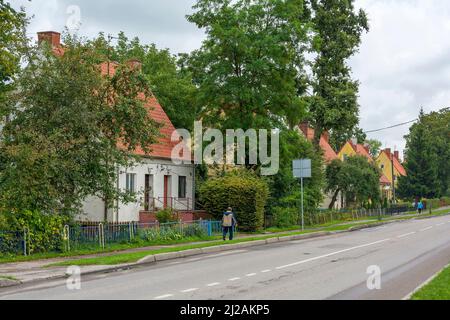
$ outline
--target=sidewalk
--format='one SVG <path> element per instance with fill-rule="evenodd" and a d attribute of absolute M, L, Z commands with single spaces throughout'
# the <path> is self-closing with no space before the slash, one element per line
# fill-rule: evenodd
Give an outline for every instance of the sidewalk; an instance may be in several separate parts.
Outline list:
<path fill-rule="evenodd" d="M 199 242 L 185 243 L 173 245 L 163 245 L 142 247 L 104 253 L 100 253 L 78 256 L 54 258 L 20 262 L 0 264 L 0 287 L 24 283 L 55 278 L 60 278 L 66 276 L 67 267 L 44 267 L 50 264 L 85 258 L 109 256 L 125 253 L 148 251 L 166 248 L 174 248 L 188 245 L 208 243 L 212 241 L 201 241 Z M 82 274 L 105 271 L 135 265 L 135 263 L 130 264 L 112 265 L 105 266 L 97 265 L 82 266 L 81 269 Z M 267 233 L 258 235 L 252 234 L 240 234 L 235 237 L 239 239 L 268 235 L 273 235 L 277 241 L 286 241 L 289 235 L 282 238 L 276 238 L 277 235 L 284 235 L 297 232 L 300 230 L 294 230 L 289 232 Z M 321 232 L 325 227 L 318 227 L 320 228 L 305 229 L 310 231 L 313 230 L 317 232 L 303 234 L 299 238 L 300 239 L 329 234 L 333 232 Z M 421 217 L 425 215 L 411 214 L 406 215 L 401 215 L 383 219 L 382 223 L 388 223 L 393 221 L 397 218 Z M 342 226 L 357 223 L 363 224 L 377 221 L 368 219 L 369 220 L 350 221 L 333 225 L 334 226 Z M 261 244 L 261 242 L 267 243 L 276 241 L 257 240 L 253 242 Z M 441 210 L 450 209 L 450 206 L 438 209 Z M 209 251 L 217 247 L 209 247 Z M 248 242 L 245 245 L 249 246 L 252 244 Z M 201 249 L 192 249 L 198 251 L 199 254 Z M 227 247 L 226 243 L 220 247 Z M 227 245 L 231 247 L 236 245 Z"/>

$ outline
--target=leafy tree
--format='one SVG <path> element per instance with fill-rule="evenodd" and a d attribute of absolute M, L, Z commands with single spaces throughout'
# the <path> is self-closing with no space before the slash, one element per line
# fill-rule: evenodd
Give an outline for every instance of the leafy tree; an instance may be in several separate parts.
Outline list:
<path fill-rule="evenodd" d="M 438 177 L 440 185 L 440 191 L 438 192 L 441 196 L 450 195 L 450 108 L 444 108 L 439 111 L 428 114 L 424 116 L 424 124 L 427 130 L 430 134 L 432 136 L 431 143 L 433 147 L 433 151 L 437 156 L 437 164 Z"/>
<path fill-rule="evenodd" d="M 298 97 L 302 74 L 298 66 L 301 62 L 306 33 L 305 21 L 298 19 L 304 16 L 303 0 L 257 0 L 253 1 L 243 0 L 198 0 L 194 6 L 195 12 L 187 17 L 189 21 L 206 31 L 206 39 L 199 50 L 194 51 L 187 60 L 189 68 L 199 89 L 199 102 L 202 107 L 201 114 L 202 118 L 207 125 L 213 125 L 220 128 L 271 128 L 280 123 L 293 123 L 292 118 L 303 111 L 304 107 Z"/>
<path fill-rule="evenodd" d="M 366 157 L 358 156 L 347 157 L 346 161 L 335 160 L 330 163 L 326 170 L 326 176 L 327 184 L 326 191 L 334 193 L 329 208 L 333 208 L 339 194 L 340 193 L 344 194 L 347 204 L 347 206 L 353 203 L 359 206 L 369 202 L 373 203 L 379 203 L 381 198 L 379 186 L 379 179 L 381 174 L 378 168 L 373 164 L 367 161 Z"/>
<path fill-rule="evenodd" d="M 405 137 L 407 144 L 405 170 L 406 168 L 407 176 L 399 178 L 399 183 L 397 191 L 400 197 L 408 198 L 415 197 L 419 197 L 434 198 L 440 195 L 440 189 L 438 172 L 438 158 L 436 146 L 433 144 L 433 140 L 437 138 L 433 136 L 426 124 L 426 117 L 422 109 L 419 116 L 419 121 L 410 128 L 409 134 Z"/>
<path fill-rule="evenodd" d="M 102 32 L 97 39 L 95 44 L 99 52 L 107 59 L 124 63 L 132 59 L 138 59 L 142 64 L 142 71 L 149 83 L 152 91 L 176 128 L 181 128 L 192 129 L 194 121 L 198 119 L 198 110 L 196 98 L 197 89 L 192 81 L 192 75 L 182 65 L 178 67 L 178 60 L 183 61 L 183 56 L 178 57 L 171 54 L 168 49 L 162 50 L 158 49 L 154 44 L 146 45 L 141 43 L 138 38 L 128 39 L 124 33 L 120 32 L 117 38 L 117 44 L 113 47 Z"/>
<path fill-rule="evenodd" d="M 370 153 L 373 158 L 377 157 L 379 154 L 381 150 L 382 144 L 383 143 L 378 140 L 374 139 L 369 139 L 365 141 L 369 146 Z"/>
<path fill-rule="evenodd" d="M 315 129 L 314 145 L 319 146 L 321 132 L 328 130 L 332 135 L 352 134 L 355 127 L 358 123 L 359 106 L 357 101 L 358 93 L 358 82 L 351 78 L 351 70 L 347 62 L 350 57 L 356 53 L 360 44 L 362 33 L 369 30 L 366 13 L 362 10 L 355 12 L 354 7 L 354 0 L 308 0 L 308 7 L 311 11 L 312 39 L 311 49 L 315 56 L 312 65 L 311 87 L 313 91 L 312 96 L 308 97 L 310 117 Z"/>
<path fill-rule="evenodd" d="M 24 11 L 17 11 L 13 9 L 9 3 L 2 0 L 0 0 L 0 104 L 5 102 L 5 94 L 12 89 L 14 82 L 14 78 L 19 69 L 20 62 L 25 52 L 24 50 L 27 43 L 25 31 L 25 28 L 28 22 Z M 0 117 L 2 116 L 0 112 Z"/>
<path fill-rule="evenodd" d="M 92 43 L 65 35 L 64 56 L 55 56 L 49 47 L 43 46 L 30 55 L 29 65 L 18 76 L 18 89 L 8 97 L 16 107 L 9 111 L 10 121 L 3 129 L 4 137 L 0 145 L 0 207 L 11 212 L 27 210 L 68 214 L 78 212 L 82 201 L 89 195 L 100 196 L 105 202 L 105 211 L 119 200 L 126 202 L 132 199 L 133 195 L 117 190 L 115 183 L 119 167 L 128 167 L 140 159 L 132 153 L 139 147 L 148 152 L 158 133 L 158 125 L 150 117 L 142 99 L 151 95 L 147 82 L 137 70 L 126 65 L 119 65 L 114 76 L 101 75 L 99 65 L 103 60 Z"/>
<path fill-rule="evenodd" d="M 296 159 L 301 159 L 308 158 L 312 160 L 312 179 L 304 179 L 304 204 L 306 210 L 312 210 L 318 207 L 323 199 L 322 191 L 324 187 L 324 181 L 323 162 L 321 153 L 317 153 L 315 149 L 311 143 L 301 136 L 296 131 L 286 130 L 281 132 L 280 137 L 280 168 L 278 174 L 269 178 L 269 185 L 271 190 L 271 201 L 270 199 L 271 208 L 278 206 L 293 207 L 299 208 L 301 195 L 300 192 L 300 180 L 293 177 L 292 168 L 292 161 Z"/>

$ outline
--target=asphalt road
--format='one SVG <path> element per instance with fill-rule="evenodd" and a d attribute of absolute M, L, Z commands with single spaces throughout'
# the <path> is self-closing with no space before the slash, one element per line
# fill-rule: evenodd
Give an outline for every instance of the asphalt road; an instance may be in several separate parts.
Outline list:
<path fill-rule="evenodd" d="M 121 271 L 108 274 L 85 276 L 81 278 L 81 290 L 67 290 L 66 280 L 61 280 L 20 287 L 5 288 L 0 290 L 0 299 L 184 299 L 188 300 L 205 299 L 225 299 L 230 300 L 251 299 L 260 300 L 285 299 L 401 299 L 450 262 L 450 215 L 436 218 L 395 223 L 380 227 L 313 239 L 281 243 L 216 254 L 204 255 L 158 263 L 136 269 Z M 381 288 L 369 290 L 366 282 L 371 275 L 366 272 L 370 266 L 378 266 L 381 272 Z"/>

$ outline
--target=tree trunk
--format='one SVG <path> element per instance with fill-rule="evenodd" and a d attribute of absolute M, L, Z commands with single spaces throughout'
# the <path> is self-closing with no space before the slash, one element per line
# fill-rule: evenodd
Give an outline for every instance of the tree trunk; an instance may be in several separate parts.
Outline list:
<path fill-rule="evenodd" d="M 334 206 L 335 202 L 336 203 L 338 195 L 339 195 L 340 190 L 338 188 L 333 195 L 331 202 L 329 206 L 329 209 L 332 210 Z"/>

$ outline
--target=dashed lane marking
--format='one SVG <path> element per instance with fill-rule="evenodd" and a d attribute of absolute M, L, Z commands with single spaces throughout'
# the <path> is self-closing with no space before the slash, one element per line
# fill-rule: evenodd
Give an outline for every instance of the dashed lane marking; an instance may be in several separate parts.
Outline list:
<path fill-rule="evenodd" d="M 228 281 L 236 281 L 242 279 L 239 277 L 236 277 L 228 279 Z"/>
<path fill-rule="evenodd" d="M 195 291 L 199 289 L 200 288 L 192 288 L 183 290 L 179 291 L 182 293 L 187 293 Z"/>
<path fill-rule="evenodd" d="M 207 287 L 211 287 L 216 286 L 221 284 L 219 282 L 215 282 L 213 283 L 207 284 Z"/>
<path fill-rule="evenodd" d="M 420 232 L 423 232 L 429 230 L 433 228 L 432 226 L 425 228 L 420 230 Z"/>
<path fill-rule="evenodd" d="M 397 238 L 403 238 L 414 234 L 417 232 L 411 232 L 409 233 L 397 236 Z"/>
<path fill-rule="evenodd" d="M 327 254 L 308 259 L 296 262 L 282 266 L 276 267 L 278 270 L 294 266 L 313 261 L 317 260 L 331 256 L 350 251 L 378 244 L 391 240 L 389 237 L 388 239 L 386 239 L 370 243 L 341 250 Z"/>

